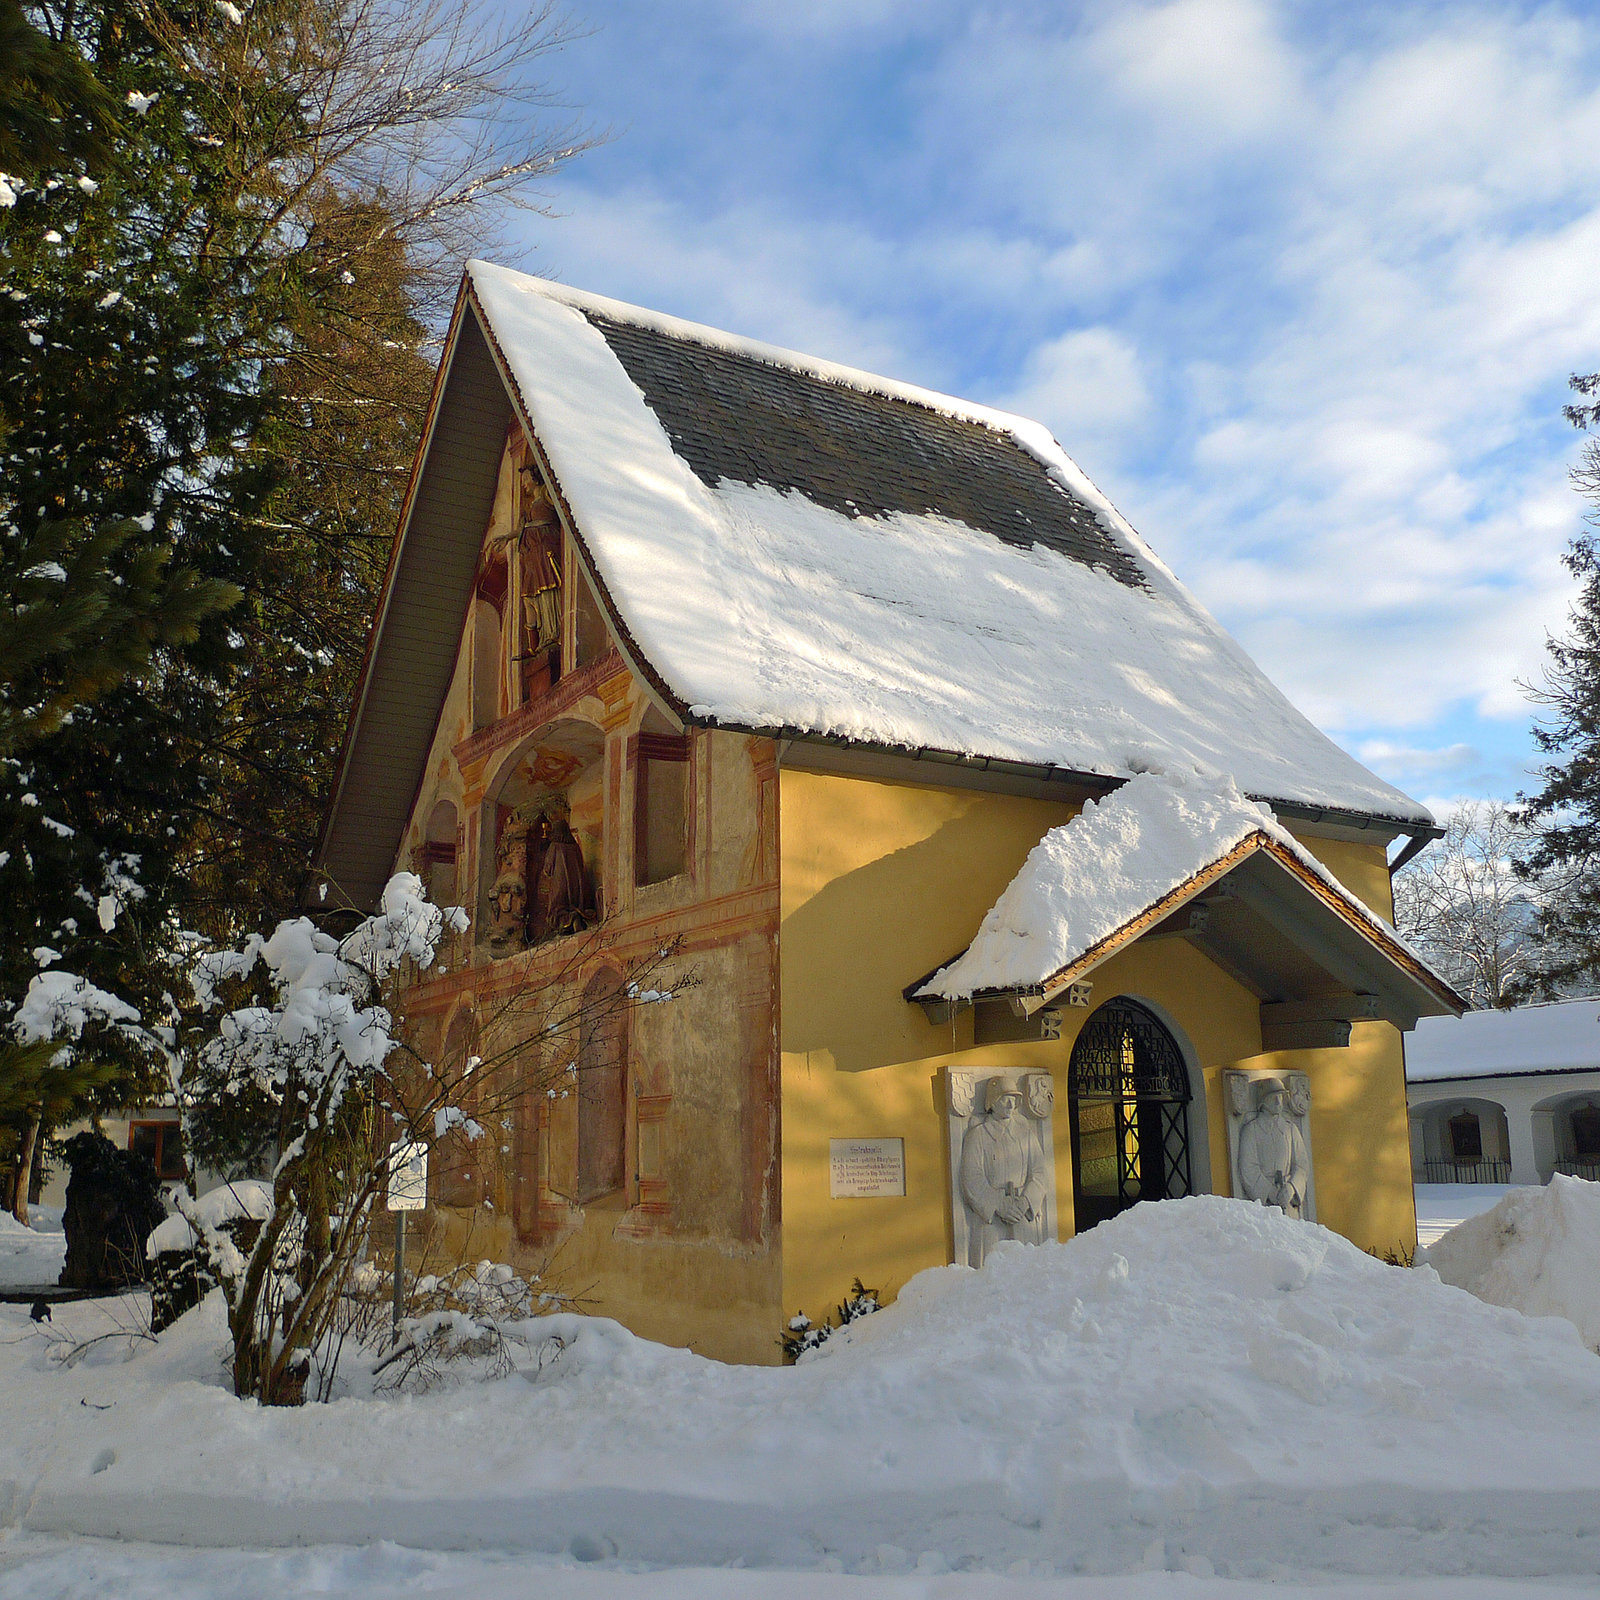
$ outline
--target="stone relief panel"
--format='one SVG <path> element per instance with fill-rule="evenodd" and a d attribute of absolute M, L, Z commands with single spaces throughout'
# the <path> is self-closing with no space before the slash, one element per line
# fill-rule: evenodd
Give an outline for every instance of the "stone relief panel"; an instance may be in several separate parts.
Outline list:
<path fill-rule="evenodd" d="M 1054 1089 L 1050 1074 L 1026 1069 L 962 1068 L 945 1067 L 954 1261 L 977 1267 L 1002 1239 L 1034 1244 L 1057 1238 L 1053 1113 Z"/>
<path fill-rule="evenodd" d="M 1309 1077 L 1303 1072 L 1281 1073 L 1261 1070 L 1229 1069 L 1223 1075 L 1233 1196 L 1277 1207 L 1290 1216 L 1315 1221 L 1315 1196 L 1309 1120 L 1311 1097 Z"/>

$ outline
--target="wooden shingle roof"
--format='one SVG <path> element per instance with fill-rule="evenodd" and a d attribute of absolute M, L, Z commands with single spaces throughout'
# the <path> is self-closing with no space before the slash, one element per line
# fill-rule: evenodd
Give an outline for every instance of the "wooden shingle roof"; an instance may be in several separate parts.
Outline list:
<path fill-rule="evenodd" d="M 896 396 L 848 387 L 808 371 L 674 336 L 656 327 L 623 322 L 589 310 L 585 315 L 604 337 L 682 457 L 706 484 L 734 482 L 796 492 L 815 504 L 852 518 L 931 514 L 946 517 L 1025 550 L 1037 544 L 1106 572 L 1122 583 L 1144 587 L 1144 576 L 1128 551 L 1112 539 L 1088 505 L 1046 474 L 1039 461 L 1004 431 Z"/>

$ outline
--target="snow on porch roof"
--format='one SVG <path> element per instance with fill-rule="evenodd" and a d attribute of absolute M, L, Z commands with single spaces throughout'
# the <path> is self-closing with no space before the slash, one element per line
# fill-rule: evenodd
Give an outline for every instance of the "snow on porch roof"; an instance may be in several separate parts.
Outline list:
<path fill-rule="evenodd" d="M 1155 556 L 1038 424 L 552 284 L 480 261 L 468 266 L 470 292 L 629 645 L 688 719 L 710 724 L 984 758 L 1121 778 L 1146 769 L 1192 766 L 1232 771 L 1249 794 L 1424 826 L 1429 812 L 1362 767 L 1299 713 Z"/>
<path fill-rule="evenodd" d="M 1165 915 L 1258 849 L 1265 849 L 1312 886 L 1415 984 L 1458 1011 L 1459 1000 L 1397 933 L 1345 889 L 1272 815 L 1266 806 L 1245 798 L 1229 775 L 1140 774 L 1102 800 L 1087 802 L 1078 817 L 1047 832 L 984 919 L 969 949 L 907 995 L 916 1000 L 965 1001 L 983 994 L 1052 992 L 1084 972 Z"/>

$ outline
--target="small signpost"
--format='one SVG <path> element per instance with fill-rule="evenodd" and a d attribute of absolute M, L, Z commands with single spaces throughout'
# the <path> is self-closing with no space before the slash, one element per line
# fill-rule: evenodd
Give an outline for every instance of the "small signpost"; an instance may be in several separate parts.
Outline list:
<path fill-rule="evenodd" d="M 386 1204 L 395 1217 L 394 1277 L 393 1296 L 393 1338 L 398 1342 L 404 1299 L 404 1261 L 407 1212 L 425 1210 L 427 1193 L 428 1147 L 422 1142 L 403 1139 L 391 1143 Z"/>

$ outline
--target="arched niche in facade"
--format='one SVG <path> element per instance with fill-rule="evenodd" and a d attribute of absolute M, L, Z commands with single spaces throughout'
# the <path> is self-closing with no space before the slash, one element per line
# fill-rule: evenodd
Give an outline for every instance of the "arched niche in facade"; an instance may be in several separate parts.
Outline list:
<path fill-rule="evenodd" d="M 1427 1183 L 1511 1182 L 1509 1125 L 1506 1110 L 1498 1101 L 1480 1097 L 1454 1095 L 1413 1105 L 1409 1116 L 1418 1136 L 1413 1139 L 1414 1180 Z"/>
<path fill-rule="evenodd" d="M 1594 1180 L 1600 1178 L 1600 1091 L 1589 1089 L 1549 1098 L 1533 1108 L 1536 1124 L 1541 1112 L 1547 1116 L 1554 1146 L 1549 1164 L 1552 1171 Z"/>
<path fill-rule="evenodd" d="M 604 735 L 594 724 L 571 718 L 551 723 L 522 743 L 501 765 L 488 790 L 480 813 L 479 936 L 497 958 L 592 926 L 604 915 L 603 878 L 605 820 Z"/>
<path fill-rule="evenodd" d="M 418 872 L 422 878 L 430 900 L 437 905 L 446 906 L 455 904 L 457 895 L 457 842 L 458 818 L 456 805 L 448 799 L 439 799 L 429 813 L 424 840 L 419 853 Z"/>

